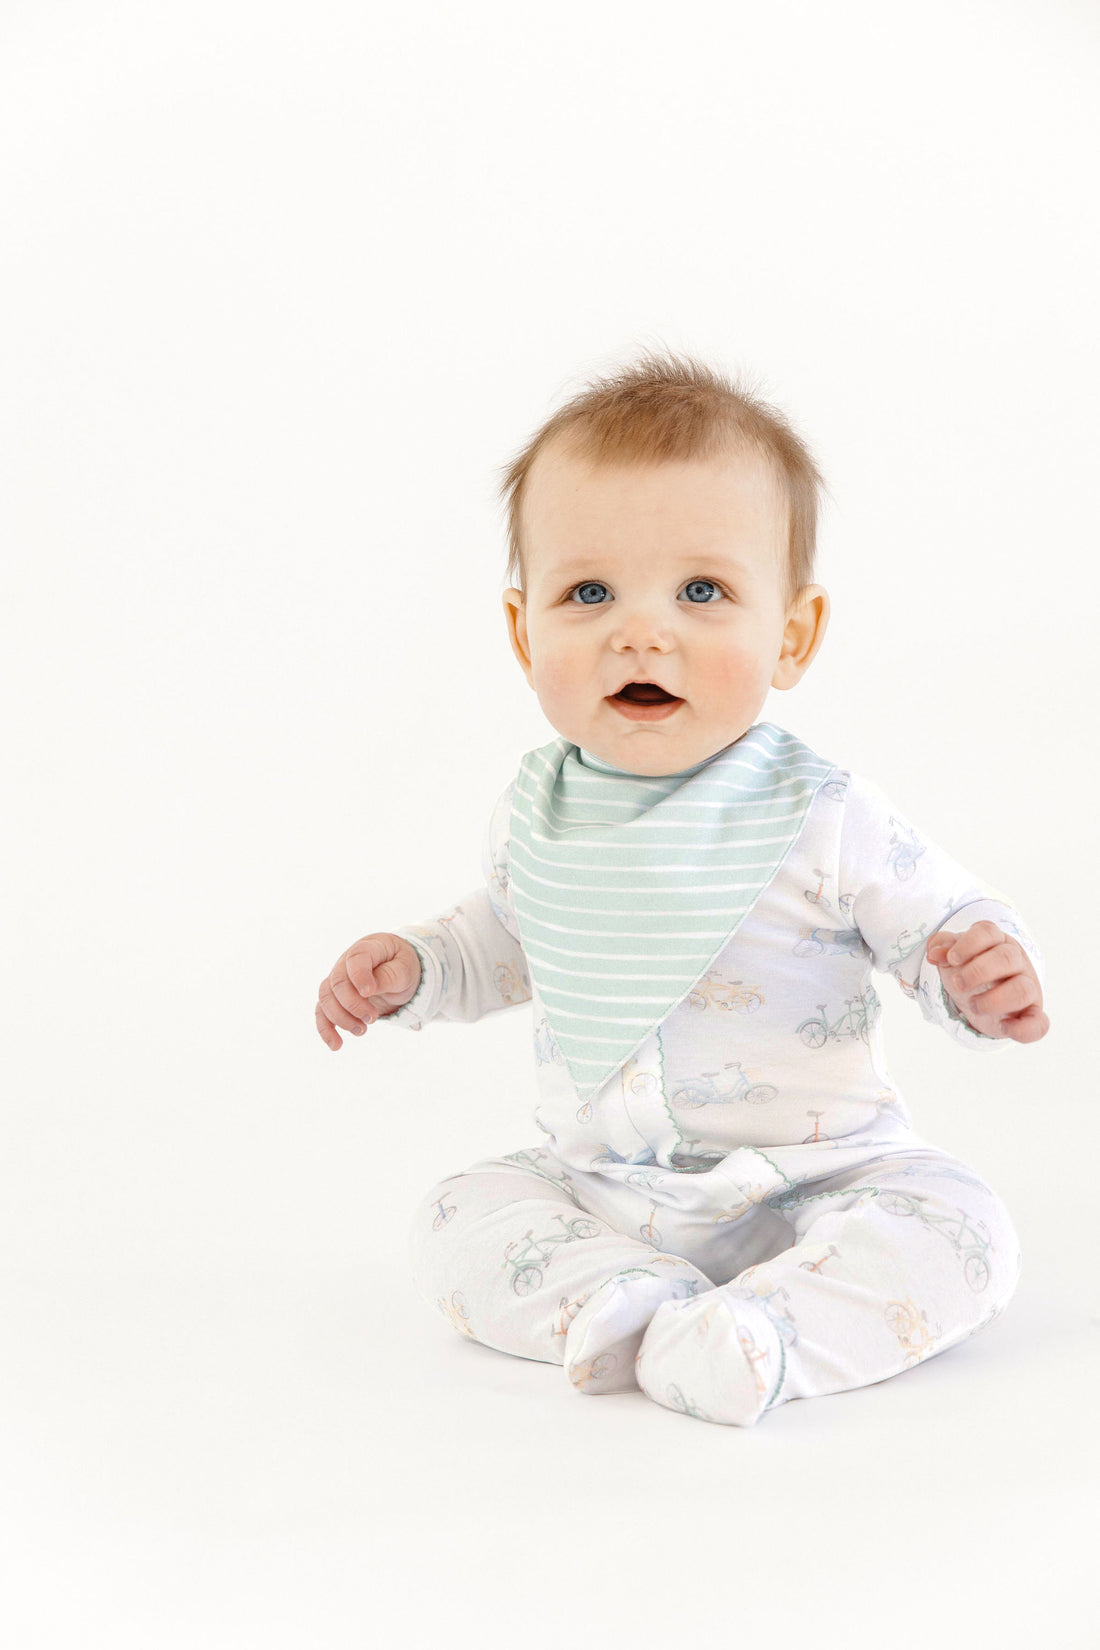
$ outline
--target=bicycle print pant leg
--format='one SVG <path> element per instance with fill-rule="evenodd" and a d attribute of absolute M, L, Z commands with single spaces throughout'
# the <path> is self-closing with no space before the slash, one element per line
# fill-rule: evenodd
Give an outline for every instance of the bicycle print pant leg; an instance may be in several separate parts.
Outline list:
<path fill-rule="evenodd" d="M 1017 1235 L 1005 1205 L 977 1174 L 946 1154 L 927 1148 L 802 1184 L 771 1204 L 792 1224 L 794 1244 L 779 1255 L 748 1268 L 703 1299 L 668 1302 L 657 1309 L 642 1341 L 635 1371 L 641 1388 L 658 1403 L 704 1420 L 752 1426 L 763 1413 L 793 1399 L 833 1394 L 882 1381 L 956 1345 L 998 1317 L 1016 1288 L 1021 1262 Z"/>
<path fill-rule="evenodd" d="M 581 1206 L 570 1189 L 567 1174 L 548 1151 L 538 1148 L 480 1162 L 434 1186 L 415 1212 L 409 1239 L 416 1288 L 462 1333 L 500 1351 L 545 1362 L 564 1364 L 572 1384 L 589 1393 L 637 1390 L 633 1359 L 655 1309 L 665 1302 L 713 1288 L 706 1275 L 685 1258 L 661 1254 Z"/>

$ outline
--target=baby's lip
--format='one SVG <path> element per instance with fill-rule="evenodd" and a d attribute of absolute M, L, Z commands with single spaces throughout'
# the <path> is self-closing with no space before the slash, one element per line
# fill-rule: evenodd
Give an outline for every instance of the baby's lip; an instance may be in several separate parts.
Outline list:
<path fill-rule="evenodd" d="M 655 686 L 668 693 L 674 698 L 680 697 L 663 683 L 651 678 L 640 678 L 632 675 L 623 680 L 607 697 L 614 698 L 627 686 L 636 682 L 641 684 Z"/>

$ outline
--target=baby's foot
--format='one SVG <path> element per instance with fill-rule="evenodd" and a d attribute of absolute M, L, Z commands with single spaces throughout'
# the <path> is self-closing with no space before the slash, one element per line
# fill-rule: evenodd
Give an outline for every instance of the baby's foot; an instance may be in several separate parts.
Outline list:
<path fill-rule="evenodd" d="M 775 1328 L 758 1304 L 734 1297 L 721 1289 L 708 1301 L 671 1303 L 656 1311 L 643 1337 L 635 1371 L 640 1388 L 657 1403 L 712 1422 L 753 1427 L 774 1398 L 784 1370 L 783 1344 Z"/>
<path fill-rule="evenodd" d="M 592 1292 L 571 1322 L 566 1334 L 564 1368 L 572 1384 L 580 1391 L 595 1395 L 635 1391 L 638 1387 L 633 1364 L 651 1318 L 662 1304 L 714 1289 L 714 1285 L 690 1263 L 676 1257 L 673 1265 L 666 1265 L 662 1256 L 650 1266 L 620 1271 Z"/>

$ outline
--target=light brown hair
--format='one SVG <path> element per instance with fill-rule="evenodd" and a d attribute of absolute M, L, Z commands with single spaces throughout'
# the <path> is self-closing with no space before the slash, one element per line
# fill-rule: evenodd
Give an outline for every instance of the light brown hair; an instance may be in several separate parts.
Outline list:
<path fill-rule="evenodd" d="M 783 414 L 740 380 L 731 379 L 692 357 L 645 350 L 639 360 L 603 378 L 595 378 L 547 420 L 503 471 L 499 492 L 507 513 L 508 556 L 507 579 L 524 592 L 526 573 L 520 522 L 528 476 L 538 452 L 557 439 L 572 458 L 598 463 L 636 465 L 716 457 L 723 451 L 756 450 L 770 467 L 789 503 L 785 601 L 788 607 L 799 591 L 813 580 L 820 493 L 828 490 L 809 450 Z"/>

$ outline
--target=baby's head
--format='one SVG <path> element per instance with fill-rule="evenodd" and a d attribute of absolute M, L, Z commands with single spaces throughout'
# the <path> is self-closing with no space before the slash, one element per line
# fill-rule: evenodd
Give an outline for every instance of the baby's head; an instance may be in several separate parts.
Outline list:
<path fill-rule="evenodd" d="M 565 738 L 618 769 L 644 775 L 672 774 L 696 766 L 740 738 L 755 722 L 770 687 L 789 689 L 801 678 L 822 642 L 829 616 L 829 596 L 812 579 L 819 491 L 825 486 L 810 454 L 780 413 L 694 360 L 650 357 L 579 394 L 549 420 L 508 468 L 500 488 L 509 512 L 509 588 L 503 596 L 513 650 L 551 725 Z M 675 697 L 663 706 L 625 705 L 616 695 L 625 683 L 653 683 Z"/>

